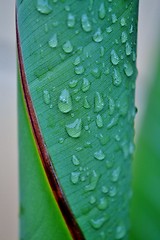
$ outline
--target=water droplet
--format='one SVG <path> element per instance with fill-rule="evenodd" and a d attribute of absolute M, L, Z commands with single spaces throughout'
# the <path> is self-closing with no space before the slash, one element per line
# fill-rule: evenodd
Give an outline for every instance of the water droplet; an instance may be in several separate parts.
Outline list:
<path fill-rule="evenodd" d="M 128 112 L 128 104 L 129 100 L 128 97 L 125 92 L 120 96 L 120 97 L 117 102 L 117 107 L 119 108 L 119 112 L 121 116 L 125 116 Z"/>
<path fill-rule="evenodd" d="M 112 31 L 112 26 L 111 28 L 110 26 L 106 28 L 107 33 L 111 33 Z"/>
<path fill-rule="evenodd" d="M 103 146 L 106 145 L 109 140 L 109 137 L 108 136 L 104 136 L 101 132 L 101 134 L 99 134 L 98 138 L 102 146 L 103 144 Z"/>
<path fill-rule="evenodd" d="M 66 4 L 65 9 L 68 13 L 70 11 L 70 7 L 71 6 L 67 5 Z"/>
<path fill-rule="evenodd" d="M 110 97 L 108 97 L 108 101 L 109 111 L 109 115 L 112 115 L 114 112 L 115 108 L 115 104 L 114 100 Z"/>
<path fill-rule="evenodd" d="M 89 109 L 90 108 L 90 104 L 89 104 L 87 96 L 86 95 L 84 99 L 83 106 L 84 108 Z"/>
<path fill-rule="evenodd" d="M 70 94 L 68 90 L 66 89 L 62 90 L 62 91 L 59 98 L 58 105 L 59 110 L 63 113 L 67 113 L 71 111 L 72 109 L 72 103 Z"/>
<path fill-rule="evenodd" d="M 102 128 L 103 126 L 103 120 L 100 114 L 99 113 L 96 117 L 96 121 L 97 127 Z"/>
<path fill-rule="evenodd" d="M 104 231 L 100 232 L 99 236 L 100 234 L 100 239 L 105 240 L 106 238 L 106 236 L 104 232 L 102 232 Z"/>
<path fill-rule="evenodd" d="M 69 13 L 68 16 L 67 22 L 67 26 L 70 28 L 73 28 L 75 25 L 75 16 L 73 14 Z"/>
<path fill-rule="evenodd" d="M 100 150 L 96 152 L 95 151 L 94 156 L 96 159 L 102 161 L 100 160 L 104 160 L 105 156 L 105 155 L 102 150 Z"/>
<path fill-rule="evenodd" d="M 76 67 L 79 63 L 80 65 L 81 60 L 79 56 L 77 57 L 76 58 L 74 62 L 74 64 Z"/>
<path fill-rule="evenodd" d="M 82 123 L 81 119 L 76 119 L 74 122 L 69 124 L 65 126 L 66 128 L 66 130 L 69 136 L 73 138 L 78 138 L 81 134 L 82 127 Z"/>
<path fill-rule="evenodd" d="M 117 240 L 120 239 L 124 238 L 126 234 L 126 228 L 124 224 L 122 223 L 120 223 L 116 228 L 115 240 L 116 238 Z"/>
<path fill-rule="evenodd" d="M 48 31 L 48 25 L 49 24 L 45 23 L 44 27 L 45 29 L 46 34 Z"/>
<path fill-rule="evenodd" d="M 87 78 L 83 78 L 82 87 L 83 88 L 81 88 L 83 92 L 86 92 L 90 87 L 90 83 L 88 79 Z"/>
<path fill-rule="evenodd" d="M 108 196 L 109 195 L 111 197 L 112 197 L 116 196 L 117 192 L 117 190 L 116 186 L 111 186 L 109 190 Z"/>
<path fill-rule="evenodd" d="M 58 34 L 53 34 L 53 35 L 50 39 L 48 43 L 51 48 L 56 48 L 58 44 L 57 35 Z"/>
<path fill-rule="evenodd" d="M 43 93 L 43 97 L 45 104 L 49 105 L 50 103 L 50 95 L 48 91 L 49 90 L 44 90 Z"/>
<path fill-rule="evenodd" d="M 132 51 L 132 49 L 131 45 L 127 42 L 126 43 L 126 54 L 127 56 L 131 55 Z"/>
<path fill-rule="evenodd" d="M 71 53 L 73 51 L 73 47 L 70 41 L 69 40 L 65 43 L 64 43 L 62 47 L 65 53 Z"/>
<path fill-rule="evenodd" d="M 59 138 L 58 142 L 61 144 L 64 142 L 64 138 Z"/>
<path fill-rule="evenodd" d="M 128 62 L 127 61 L 124 65 L 124 70 L 125 74 L 129 77 L 133 75 L 133 70 L 132 65 Z"/>
<path fill-rule="evenodd" d="M 102 186 L 102 193 L 108 193 L 109 190 L 108 189 L 106 186 Z"/>
<path fill-rule="evenodd" d="M 119 86 L 121 84 L 122 80 L 121 75 L 118 69 L 114 68 L 113 75 L 113 83 L 115 86 Z"/>
<path fill-rule="evenodd" d="M 91 226 L 95 229 L 100 229 L 106 221 L 108 219 L 105 217 L 101 217 L 96 219 L 91 219 L 90 224 L 91 222 Z"/>
<path fill-rule="evenodd" d="M 121 25 L 121 26 L 125 26 L 126 25 L 126 21 L 124 17 L 122 17 L 120 21 Z"/>
<path fill-rule="evenodd" d="M 73 184 L 77 184 L 79 180 L 80 172 L 72 172 L 71 175 L 71 181 Z"/>
<path fill-rule="evenodd" d="M 114 49 L 113 51 L 112 49 L 111 54 L 111 61 L 113 65 L 117 65 L 119 62 L 119 57 Z"/>
<path fill-rule="evenodd" d="M 98 79 L 101 75 L 101 72 L 99 68 L 97 67 L 94 68 L 94 70 L 93 68 L 91 72 L 94 77 Z"/>
<path fill-rule="evenodd" d="M 110 129 L 118 124 L 119 116 L 117 115 L 114 117 L 113 117 L 107 126 L 107 129 Z"/>
<path fill-rule="evenodd" d="M 48 14 L 51 13 L 52 9 L 53 8 L 49 5 L 48 0 L 37 0 L 37 9 L 40 13 L 44 14 Z"/>
<path fill-rule="evenodd" d="M 81 176 L 80 178 L 81 182 L 83 182 L 87 179 L 86 178 L 85 176 Z"/>
<path fill-rule="evenodd" d="M 111 18 L 112 16 L 112 23 L 115 23 L 117 20 L 117 16 L 114 14 L 112 14 Z"/>
<path fill-rule="evenodd" d="M 103 36 L 101 32 L 101 30 L 99 27 L 96 32 L 95 32 L 93 36 L 93 40 L 98 43 L 102 41 L 103 40 Z"/>
<path fill-rule="evenodd" d="M 120 172 L 120 167 L 117 167 L 117 168 L 113 170 L 111 177 L 111 181 L 113 182 L 117 182 L 119 178 Z"/>
<path fill-rule="evenodd" d="M 122 32 L 121 38 L 121 42 L 124 43 L 127 41 L 128 37 L 126 32 L 124 32 L 126 31 Z"/>
<path fill-rule="evenodd" d="M 96 198 L 93 196 L 91 196 L 89 202 L 91 203 L 89 204 L 94 204 L 96 202 Z"/>
<path fill-rule="evenodd" d="M 73 88 L 77 86 L 78 80 L 73 79 L 73 81 L 72 79 L 69 83 L 69 87 L 72 88 Z"/>
<path fill-rule="evenodd" d="M 104 102 L 102 97 L 100 93 L 98 92 L 96 92 L 95 95 L 94 104 L 95 112 L 100 112 L 104 107 Z"/>
<path fill-rule="evenodd" d="M 98 14 L 100 19 L 104 19 L 106 14 L 106 12 L 105 8 L 104 3 L 101 3 L 100 5 Z"/>
<path fill-rule="evenodd" d="M 84 68 L 81 64 L 80 66 L 76 66 L 75 69 L 75 73 L 78 75 L 80 75 L 84 73 Z"/>
<path fill-rule="evenodd" d="M 80 163 L 78 159 L 74 154 L 72 157 L 72 163 L 76 166 L 78 166 Z"/>
<path fill-rule="evenodd" d="M 85 191 L 88 192 L 88 191 L 92 191 L 96 188 L 98 181 L 100 177 L 101 176 L 97 174 L 95 170 L 94 171 L 93 169 L 92 174 L 90 178 L 90 183 L 89 184 L 85 186 Z"/>
<path fill-rule="evenodd" d="M 81 96 L 76 96 L 75 99 L 76 102 L 79 102 L 81 98 Z"/>
<path fill-rule="evenodd" d="M 136 59 L 136 55 L 135 51 L 133 51 L 133 55 L 132 59 L 135 63 Z"/>
<path fill-rule="evenodd" d="M 92 29 L 92 28 L 87 15 L 85 14 L 83 14 L 81 18 L 82 29 L 86 32 L 90 32 Z"/>
<path fill-rule="evenodd" d="M 132 34 L 134 30 L 134 28 L 132 24 L 130 27 L 129 33 Z"/>
<path fill-rule="evenodd" d="M 105 50 L 103 46 L 101 46 L 100 49 L 100 57 L 103 57 L 105 52 Z"/>
<path fill-rule="evenodd" d="M 98 206 L 97 206 L 99 210 L 105 210 L 108 206 L 108 202 L 106 198 L 102 197 L 103 198 L 100 198 Z"/>

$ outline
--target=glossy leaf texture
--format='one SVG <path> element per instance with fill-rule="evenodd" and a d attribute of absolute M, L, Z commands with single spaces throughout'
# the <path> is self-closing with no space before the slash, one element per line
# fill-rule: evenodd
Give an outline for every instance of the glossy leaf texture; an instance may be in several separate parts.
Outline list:
<path fill-rule="evenodd" d="M 135 79 L 137 74 L 136 65 L 136 49 L 138 1 L 131 0 L 127 1 L 123 0 L 118 1 L 110 0 L 106 1 L 78 0 L 37 0 L 17 1 L 17 26 L 19 59 L 24 95 L 30 109 L 30 104 L 35 113 L 34 119 L 30 110 L 29 114 L 35 135 L 37 130 L 41 140 L 41 145 L 37 136 L 37 147 L 41 153 L 41 159 L 52 189 L 54 193 L 67 225 L 69 217 L 65 212 L 66 207 L 73 221 L 69 227 L 73 238 L 78 239 L 72 232 L 79 231 L 79 239 L 128 239 L 129 221 L 129 203 L 131 195 L 131 161 L 134 148 L 133 141 L 134 132 L 133 127 L 135 112 L 134 101 Z M 51 171 L 47 170 L 49 165 L 45 165 L 45 158 L 47 154 L 54 176 L 52 181 Z M 54 189 L 54 183 L 60 189 L 60 193 Z M 50 231 L 46 225 L 46 232 Z M 40 235 L 38 239 L 44 239 Z"/>
<path fill-rule="evenodd" d="M 132 224 L 131 239 L 134 240 L 144 239 L 149 240 L 154 240 L 159 239 L 160 231 L 160 193 L 159 189 L 160 177 L 160 118 L 160 70 L 160 50 L 157 50 L 157 56 L 158 56 L 155 68 L 155 72 L 153 76 L 154 79 L 153 84 L 151 87 L 143 123 L 137 145 L 137 148 L 133 168 L 134 166 L 134 179 L 133 183 L 134 191 L 132 206 Z"/>

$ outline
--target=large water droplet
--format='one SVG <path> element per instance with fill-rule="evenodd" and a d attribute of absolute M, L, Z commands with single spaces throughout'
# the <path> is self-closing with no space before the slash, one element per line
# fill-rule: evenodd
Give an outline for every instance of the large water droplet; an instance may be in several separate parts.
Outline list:
<path fill-rule="evenodd" d="M 40 13 L 44 14 L 48 14 L 51 13 L 52 9 L 53 8 L 49 5 L 48 0 L 37 0 L 37 9 Z"/>
<path fill-rule="evenodd" d="M 94 106 L 95 112 L 100 112 L 104 107 L 104 103 L 102 95 L 98 92 L 95 93 Z"/>
<path fill-rule="evenodd" d="M 75 25 L 75 16 L 73 14 L 69 13 L 68 16 L 67 22 L 67 26 L 70 28 L 73 28 Z"/>
<path fill-rule="evenodd" d="M 101 197 L 103 198 L 100 198 L 98 206 L 97 206 L 99 210 L 105 210 L 107 208 L 108 204 L 108 202 L 106 198 L 105 197 Z"/>
<path fill-rule="evenodd" d="M 120 223 L 116 228 L 115 240 L 116 238 L 117 240 L 120 239 L 124 238 L 126 234 L 126 228 L 124 224 L 122 223 Z"/>
<path fill-rule="evenodd" d="M 119 86 L 121 84 L 122 80 L 121 75 L 118 69 L 114 68 L 113 75 L 113 83 L 115 86 Z"/>
<path fill-rule="evenodd" d="M 73 51 L 73 47 L 70 41 L 69 40 L 65 43 L 64 43 L 62 47 L 65 53 L 71 53 Z"/>
<path fill-rule="evenodd" d="M 83 74 L 85 69 L 84 68 L 81 64 L 80 66 L 76 66 L 75 68 L 75 72 L 78 76 L 79 75 Z"/>
<path fill-rule="evenodd" d="M 78 166 L 80 163 L 78 158 L 74 155 L 72 157 L 72 163 L 76 166 Z"/>
<path fill-rule="evenodd" d="M 106 14 L 106 12 L 105 8 L 104 3 L 101 3 L 100 5 L 98 14 L 100 19 L 104 19 Z"/>
<path fill-rule="evenodd" d="M 91 222 L 91 226 L 95 229 L 100 229 L 106 221 L 108 219 L 105 217 L 101 217 L 96 219 L 91 219 L 90 224 Z"/>
<path fill-rule="evenodd" d="M 96 118 L 96 121 L 97 127 L 102 128 L 103 126 L 103 120 L 100 114 L 98 114 Z"/>
<path fill-rule="evenodd" d="M 112 49 L 111 54 L 111 61 L 113 65 L 117 65 L 119 62 L 119 57 L 114 49 L 113 51 Z"/>
<path fill-rule="evenodd" d="M 85 14 L 83 14 L 81 18 L 82 29 L 86 32 L 90 32 L 92 29 L 92 28 L 87 15 Z"/>
<path fill-rule="evenodd" d="M 132 65 L 128 62 L 127 61 L 124 65 L 124 70 L 125 74 L 129 77 L 133 75 L 133 70 Z"/>
<path fill-rule="evenodd" d="M 67 113 L 72 110 L 72 102 L 70 94 L 68 90 L 66 89 L 62 90 L 62 91 L 59 98 L 58 105 L 59 110 L 63 113 Z"/>
<path fill-rule="evenodd" d="M 51 48 L 56 48 L 58 44 L 57 35 L 58 34 L 53 34 L 53 35 L 50 39 L 48 43 Z"/>
<path fill-rule="evenodd" d="M 96 32 L 95 32 L 93 36 L 93 40 L 98 43 L 102 41 L 103 40 L 103 36 L 101 32 L 101 30 L 99 27 Z"/>
<path fill-rule="evenodd" d="M 104 160 L 105 156 L 105 155 L 102 150 L 100 150 L 96 152 L 95 151 L 94 156 L 96 159 L 102 161 L 100 160 Z"/>
<path fill-rule="evenodd" d="M 81 134 L 82 127 L 82 123 L 81 119 L 76 119 L 74 122 L 69 124 L 65 126 L 66 128 L 66 130 L 69 136 L 73 138 L 78 138 Z"/>
<path fill-rule="evenodd" d="M 84 99 L 83 106 L 84 108 L 89 109 L 91 107 L 88 101 L 88 99 L 86 95 Z"/>
<path fill-rule="evenodd" d="M 88 79 L 87 78 L 83 78 L 82 87 L 83 88 L 81 88 L 83 92 L 87 92 L 85 91 L 89 90 L 90 86 L 90 83 Z"/>
<path fill-rule="evenodd" d="M 90 183 L 89 184 L 85 186 L 85 191 L 88 192 L 88 191 L 92 191 L 96 188 L 98 181 L 100 177 L 101 176 L 97 174 L 95 170 L 94 171 L 93 169 L 92 174 L 90 178 Z"/>
<path fill-rule="evenodd" d="M 48 91 L 49 90 L 44 90 L 43 93 L 43 97 L 45 104 L 49 105 L 50 103 L 50 95 Z"/>
<path fill-rule="evenodd" d="M 71 182 L 74 184 L 78 183 L 80 174 L 80 172 L 72 172 L 71 175 Z"/>

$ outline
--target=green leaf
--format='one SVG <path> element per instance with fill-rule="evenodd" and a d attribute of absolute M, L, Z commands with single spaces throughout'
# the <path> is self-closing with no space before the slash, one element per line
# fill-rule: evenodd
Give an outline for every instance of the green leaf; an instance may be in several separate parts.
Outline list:
<path fill-rule="evenodd" d="M 151 240 L 155 240 L 159 239 L 160 233 L 160 193 L 159 189 L 160 177 L 160 116 L 160 62 L 159 53 L 158 58 L 157 65 L 155 68 L 155 75 L 152 88 L 151 86 L 150 95 L 148 101 L 145 115 L 143 121 L 142 130 L 141 128 L 140 136 L 138 140 L 134 163 L 134 181 L 133 183 L 134 191 L 132 207 L 132 224 L 131 239 L 135 240 L 146 239 Z"/>
<path fill-rule="evenodd" d="M 52 1 L 42 0 L 29 0 L 25 1 L 17 1 L 17 14 L 18 40 L 19 60 L 25 99 L 27 103 L 32 125 L 41 155 L 42 161 L 52 189 L 56 186 L 55 194 L 61 210 L 67 224 L 69 217 L 64 212 L 69 208 L 70 216 L 74 217 L 70 230 L 74 239 L 101 239 L 127 239 L 129 227 L 129 211 L 131 171 L 131 161 L 133 150 L 133 124 L 135 112 L 134 99 L 135 80 L 137 73 L 135 63 L 136 57 L 137 13 L 138 1 L 132 0 L 127 1 L 123 0 L 116 2 L 112 1 L 84 0 L 56 0 Z M 49 160 L 52 166 L 52 174 L 49 168 Z M 78 231 L 78 238 L 74 234 Z"/>

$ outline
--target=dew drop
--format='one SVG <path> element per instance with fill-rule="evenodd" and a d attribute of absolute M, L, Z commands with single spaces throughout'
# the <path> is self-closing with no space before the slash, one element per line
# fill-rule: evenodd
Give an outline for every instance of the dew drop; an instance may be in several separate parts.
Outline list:
<path fill-rule="evenodd" d="M 69 13 L 68 16 L 67 22 L 67 26 L 70 28 L 73 28 L 75 25 L 75 16 L 73 14 Z"/>
<path fill-rule="evenodd" d="M 133 70 L 132 65 L 128 62 L 127 61 L 124 65 L 124 71 L 127 77 L 128 76 L 129 77 L 133 75 Z"/>
<path fill-rule="evenodd" d="M 111 17 L 112 19 L 112 23 L 115 23 L 117 20 L 117 16 L 114 14 L 113 13 Z"/>
<path fill-rule="evenodd" d="M 126 43 L 126 54 L 127 56 L 131 55 L 132 51 L 132 49 L 131 45 L 127 42 Z"/>
<path fill-rule="evenodd" d="M 71 181 L 73 184 L 77 184 L 79 180 L 80 172 L 72 172 L 71 175 Z"/>
<path fill-rule="evenodd" d="M 91 196 L 89 202 L 91 203 L 89 204 L 94 204 L 96 202 L 96 198 L 93 196 Z"/>
<path fill-rule="evenodd" d="M 104 160 L 105 156 L 105 155 L 102 150 L 100 150 L 96 152 L 95 151 L 94 156 L 96 159 L 102 161 L 100 160 Z"/>
<path fill-rule="evenodd" d="M 87 15 L 85 14 L 83 14 L 81 18 L 82 29 L 86 32 L 90 32 L 92 29 L 92 28 Z"/>
<path fill-rule="evenodd" d="M 110 129 L 118 124 L 119 116 L 117 115 L 114 117 L 113 117 L 107 126 L 107 129 Z"/>
<path fill-rule="evenodd" d="M 113 51 L 112 49 L 111 54 L 111 61 L 113 65 L 117 65 L 119 62 L 119 57 L 114 49 Z"/>
<path fill-rule="evenodd" d="M 79 63 L 80 65 L 81 60 L 79 56 L 77 57 L 76 58 L 74 62 L 74 64 L 76 67 Z"/>
<path fill-rule="evenodd" d="M 100 112 L 104 107 L 104 102 L 102 96 L 99 92 L 97 92 L 95 93 L 94 104 L 94 108 L 95 112 Z"/>
<path fill-rule="evenodd" d="M 117 167 L 117 168 L 113 170 L 111 177 L 111 181 L 113 182 L 117 182 L 119 178 L 120 172 L 120 167 Z"/>
<path fill-rule="evenodd" d="M 72 88 L 73 88 L 77 86 L 78 80 L 73 79 L 73 81 L 72 79 L 69 83 L 69 87 Z"/>
<path fill-rule="evenodd" d="M 99 134 L 98 138 L 102 146 L 106 145 L 109 140 L 109 137 L 108 136 L 104 136 L 101 132 L 101 134 Z"/>
<path fill-rule="evenodd" d="M 100 19 L 104 19 L 106 14 L 106 12 L 105 8 L 104 3 L 101 3 L 99 8 L 98 15 Z"/>
<path fill-rule="evenodd" d="M 97 67 L 94 68 L 94 70 L 93 68 L 91 72 L 94 77 L 98 79 L 101 75 L 101 72 L 99 68 Z"/>
<path fill-rule="evenodd" d="M 106 198 L 102 197 L 103 198 L 100 198 L 98 206 L 97 206 L 99 210 L 104 210 L 108 207 L 108 203 Z"/>
<path fill-rule="evenodd" d="M 100 57 L 103 57 L 105 52 L 105 50 L 103 46 L 101 46 L 100 49 Z"/>
<path fill-rule="evenodd" d="M 85 91 L 89 90 L 90 86 L 90 83 L 88 79 L 87 78 L 83 78 L 82 87 L 81 88 L 83 92 L 87 92 Z"/>
<path fill-rule="evenodd" d="M 114 100 L 110 97 L 108 99 L 109 113 L 109 115 L 112 115 L 114 112 L 115 108 L 115 104 Z"/>
<path fill-rule="evenodd" d="M 127 34 L 124 30 L 124 32 L 122 32 L 121 37 L 121 42 L 124 43 L 127 41 L 128 37 L 127 38 Z"/>
<path fill-rule="evenodd" d="M 100 114 L 99 113 L 96 117 L 96 121 L 97 127 L 102 128 L 103 126 L 103 120 Z"/>
<path fill-rule="evenodd" d="M 84 108 L 89 109 L 91 107 L 88 101 L 88 99 L 86 95 L 84 99 L 83 106 Z"/>
<path fill-rule="evenodd" d="M 37 0 L 37 9 L 40 13 L 44 14 L 48 14 L 52 12 L 52 7 L 49 5 L 48 0 Z"/>
<path fill-rule="evenodd" d="M 113 75 L 113 83 L 115 86 L 119 86 L 121 84 L 122 80 L 121 75 L 118 69 L 114 68 Z"/>
<path fill-rule="evenodd" d="M 90 183 L 89 184 L 85 186 L 85 192 L 91 191 L 95 190 L 96 187 L 99 179 L 100 177 L 101 176 L 97 174 L 95 170 L 94 171 L 93 169 L 92 174 L 90 178 Z"/>
<path fill-rule="evenodd" d="M 49 90 L 45 90 L 44 89 L 43 94 L 44 103 L 48 105 L 50 104 L 50 95 L 48 91 Z"/>
<path fill-rule="evenodd" d="M 66 128 L 66 130 L 69 136 L 73 138 L 78 138 L 81 134 L 82 127 L 82 123 L 81 119 L 76 119 L 74 122 L 69 124 L 65 126 Z"/>
<path fill-rule="evenodd" d="M 93 40 L 98 43 L 102 41 L 103 40 L 103 36 L 101 32 L 101 30 L 99 27 L 96 32 L 95 32 L 93 36 Z"/>
<path fill-rule="evenodd" d="M 59 138 L 58 142 L 61 144 L 64 142 L 64 138 Z"/>
<path fill-rule="evenodd" d="M 101 228 L 106 221 L 108 219 L 105 217 L 101 217 L 96 219 L 91 219 L 90 222 L 91 226 L 95 229 L 96 229 L 96 230 Z"/>
<path fill-rule="evenodd" d="M 111 160 L 107 159 L 106 162 L 106 167 L 109 169 L 113 167 L 113 160 L 109 159 Z"/>
<path fill-rule="evenodd" d="M 126 21 L 124 17 L 122 17 L 120 21 L 121 25 L 121 26 L 125 26 L 126 25 Z"/>
<path fill-rule="evenodd" d="M 116 227 L 116 230 L 115 239 L 118 239 L 116 240 L 124 238 L 126 234 L 126 228 L 124 224 L 122 223 L 120 224 Z"/>
<path fill-rule="evenodd" d="M 108 193 L 108 188 L 106 186 L 102 186 L 102 193 Z"/>
<path fill-rule="evenodd" d="M 64 43 L 62 47 L 65 53 L 71 53 L 73 51 L 73 47 L 70 41 L 69 40 L 65 43 Z"/>
<path fill-rule="evenodd" d="M 59 110 L 63 113 L 67 113 L 71 111 L 72 109 L 72 102 L 70 94 L 68 90 L 66 89 L 62 90 L 62 91 L 59 97 L 58 106 Z"/>
<path fill-rule="evenodd" d="M 76 166 L 78 166 L 80 163 L 78 158 L 74 155 L 72 157 L 72 163 Z"/>
<path fill-rule="evenodd" d="M 80 66 L 76 66 L 75 69 L 75 73 L 78 75 L 80 75 L 84 73 L 84 68 L 81 64 Z"/>
<path fill-rule="evenodd" d="M 56 48 L 58 44 L 57 35 L 58 34 L 53 34 L 53 35 L 50 39 L 48 43 L 51 48 Z"/>
<path fill-rule="evenodd" d="M 111 33 L 112 31 L 112 26 L 111 28 L 110 26 L 106 28 L 107 33 Z"/>
<path fill-rule="evenodd" d="M 109 195 L 111 197 L 112 197 L 116 196 L 117 192 L 117 190 L 116 186 L 111 186 L 109 190 L 108 196 Z"/>

